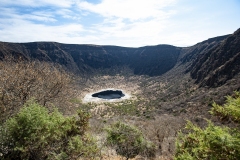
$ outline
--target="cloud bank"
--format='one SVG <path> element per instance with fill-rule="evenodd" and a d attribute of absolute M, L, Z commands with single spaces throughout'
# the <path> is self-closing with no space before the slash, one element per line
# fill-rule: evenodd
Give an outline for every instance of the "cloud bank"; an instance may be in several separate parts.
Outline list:
<path fill-rule="evenodd" d="M 86 44 L 113 45 L 136 47 L 148 45 L 166 44 L 170 44 L 178 46 L 188 46 L 211 37 L 227 34 L 231 33 L 239 27 L 240 21 L 236 18 L 236 14 L 240 15 L 240 3 L 233 0 L 227 3 L 222 0 L 214 0 L 210 2 L 205 0 L 198 2 L 193 2 L 189 0 L 150 0 L 146 1 L 132 0 L 47 0 L 18 0 L 14 1 L 4 0 L 0 0 L 0 34 L 1 36 L 0 41 L 17 42 L 48 41 L 55 41 L 63 43 Z M 212 5 L 217 5 L 213 9 Z"/>

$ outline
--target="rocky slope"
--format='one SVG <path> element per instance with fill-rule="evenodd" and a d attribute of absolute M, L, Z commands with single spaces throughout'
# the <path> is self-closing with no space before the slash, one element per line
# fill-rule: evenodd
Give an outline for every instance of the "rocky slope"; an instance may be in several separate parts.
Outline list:
<path fill-rule="evenodd" d="M 190 62 L 190 65 L 186 71 L 190 73 L 191 77 L 196 80 L 195 82 L 199 84 L 201 88 L 203 86 L 215 87 L 223 85 L 226 81 L 232 78 L 237 74 L 240 73 L 240 28 L 233 34 L 228 36 L 224 36 L 211 39 L 198 44 L 194 46 L 189 49 L 187 54 L 181 59 L 183 63 Z"/>
<path fill-rule="evenodd" d="M 85 74 L 96 73 L 95 71 L 99 72 L 107 69 L 115 73 L 121 72 L 122 68 L 127 67 L 131 69 L 136 75 L 144 75 L 155 76 L 160 75 L 166 72 L 172 68 L 176 63 L 181 49 L 180 48 L 168 45 L 149 46 L 138 48 L 130 48 L 114 46 L 81 45 L 67 44 L 63 44 L 52 42 L 44 42 L 22 43 L 8 43 L 0 42 L 0 56 L 3 60 L 3 58 L 10 55 L 14 57 L 21 57 L 22 59 L 46 61 L 58 63 L 64 66 L 69 70 L 75 73 Z"/>

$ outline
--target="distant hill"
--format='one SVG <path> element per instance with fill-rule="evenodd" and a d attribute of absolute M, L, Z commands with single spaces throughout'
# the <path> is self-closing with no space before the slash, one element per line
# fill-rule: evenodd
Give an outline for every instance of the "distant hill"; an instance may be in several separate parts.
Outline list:
<path fill-rule="evenodd" d="M 10 55 L 17 58 L 21 57 L 21 58 L 29 60 L 34 60 L 47 61 L 51 62 L 58 63 L 64 66 L 69 70 L 75 73 L 83 74 L 87 74 L 94 73 L 95 70 L 102 70 L 106 69 L 110 70 L 115 69 L 119 69 L 116 71 L 110 71 L 117 73 L 123 67 L 128 67 L 137 75 L 142 75 L 157 76 L 162 74 L 166 72 L 172 68 L 176 63 L 181 50 L 181 48 L 176 47 L 169 45 L 148 46 L 139 48 L 130 48 L 114 46 L 81 45 L 69 44 L 64 44 L 53 42 L 43 42 L 21 43 L 10 43 L 0 42 L 0 56 L 2 60 L 5 57 Z"/>
<path fill-rule="evenodd" d="M 29 60 L 35 60 L 51 62 L 60 64 L 67 68 L 70 71 L 77 74 L 88 75 L 86 74 L 106 73 L 117 74 L 126 68 L 130 69 L 135 75 L 159 76 L 171 70 L 177 63 L 186 66 L 182 72 L 186 73 L 190 72 L 191 77 L 196 80 L 195 82 L 202 86 L 216 87 L 223 84 L 234 76 L 240 72 L 240 28 L 234 34 L 212 38 L 190 47 L 178 47 L 167 45 L 148 46 L 137 48 L 133 48 L 114 46 L 86 45 L 64 44 L 53 42 L 42 42 L 20 43 L 14 43 L 0 42 L 0 58 L 3 59 L 8 56 Z"/>

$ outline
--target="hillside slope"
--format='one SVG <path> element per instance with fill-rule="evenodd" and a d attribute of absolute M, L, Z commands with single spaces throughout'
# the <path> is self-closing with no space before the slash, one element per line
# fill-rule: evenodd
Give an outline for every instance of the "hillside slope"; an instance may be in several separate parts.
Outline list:
<path fill-rule="evenodd" d="M 69 70 L 75 73 L 86 74 L 97 73 L 94 71 L 98 71 L 108 69 L 112 72 L 116 73 L 120 72 L 123 67 L 128 67 L 137 75 L 144 75 L 155 76 L 160 75 L 166 72 L 172 68 L 176 63 L 181 49 L 180 48 L 168 45 L 149 46 L 138 48 L 130 48 L 114 46 L 83 45 L 67 44 L 62 44 L 54 42 L 43 42 L 21 43 L 10 43 L 0 42 L 0 55 L 1 59 L 5 57 L 10 55 L 14 57 L 20 57 L 24 59 L 32 60 L 36 59 L 42 61 L 47 61 L 51 62 L 58 63 L 64 66 Z"/>
<path fill-rule="evenodd" d="M 226 37 L 216 37 L 221 41 L 216 42 L 213 38 L 193 46 L 194 50 L 193 50 L 182 58 L 182 62 L 185 63 L 188 61 L 192 61 L 190 65 L 186 71 L 190 73 L 191 77 L 196 80 L 195 82 L 199 84 L 200 87 L 206 86 L 213 87 L 221 86 L 222 85 L 232 78 L 237 74 L 240 73 L 240 28 L 233 34 Z"/>

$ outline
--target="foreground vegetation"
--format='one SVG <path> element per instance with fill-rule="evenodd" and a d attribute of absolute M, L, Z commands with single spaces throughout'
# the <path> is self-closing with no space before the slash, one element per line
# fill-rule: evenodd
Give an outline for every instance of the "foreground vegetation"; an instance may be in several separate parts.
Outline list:
<path fill-rule="evenodd" d="M 176 151 L 175 159 L 184 160 L 189 159 L 232 159 L 232 160 L 236 159 L 240 159 L 240 132 L 239 128 L 230 128 L 225 126 L 219 127 L 221 126 L 215 126 L 212 122 L 208 120 L 208 124 L 206 128 L 202 129 L 195 125 L 190 122 L 186 125 L 186 130 L 190 133 L 186 134 L 180 133 L 177 140 L 176 145 L 177 150 Z M 211 113 L 215 115 L 236 121 L 239 123 L 240 115 L 240 96 L 239 92 L 235 92 L 235 97 L 227 96 L 227 102 L 223 107 L 214 103 L 212 108 Z"/>
<path fill-rule="evenodd" d="M 133 158 L 138 155 L 141 155 L 145 157 L 155 157 L 156 151 L 156 146 L 151 142 L 146 140 L 140 130 L 134 126 L 129 125 L 119 122 L 117 122 L 107 129 L 107 145 L 109 145 L 115 148 L 117 153 L 118 154 L 123 156 L 127 158 L 125 159 Z"/>
<path fill-rule="evenodd" d="M 77 117 L 64 117 L 60 112 L 55 109 L 53 112 L 49 112 L 46 108 L 33 101 L 28 101 L 20 110 L 18 114 L 13 117 L 9 119 L 1 126 L 0 131 L 0 148 L 1 158 L 6 159 L 77 159 L 81 156 L 82 157 L 94 157 L 99 153 L 96 143 L 93 138 L 86 133 L 88 126 L 89 114 L 83 112 L 79 110 Z"/>

